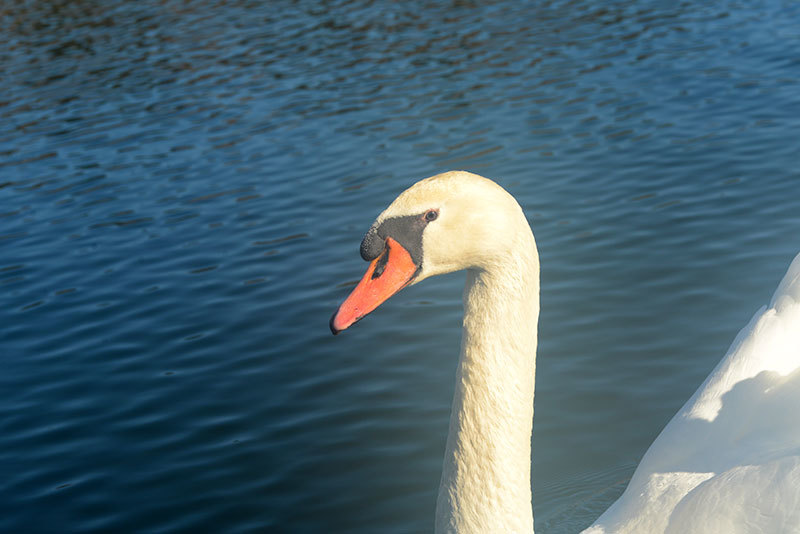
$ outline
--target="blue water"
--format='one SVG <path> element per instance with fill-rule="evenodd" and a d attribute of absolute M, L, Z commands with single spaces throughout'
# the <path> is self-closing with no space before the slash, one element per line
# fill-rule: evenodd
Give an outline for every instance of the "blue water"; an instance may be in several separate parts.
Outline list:
<path fill-rule="evenodd" d="M 793 2 L 668 3 L 651 1 L 450 2 L 93 2 L 87 0 L 15 3 L 2 9 L 0 41 L 0 532 L 424 532 L 431 531 L 459 344 L 462 274 L 431 280 L 404 291 L 356 327 L 333 339 L 327 319 L 365 269 L 357 246 L 375 216 L 401 191 L 417 179 L 449 169 L 467 169 L 495 179 L 518 198 L 535 230 L 542 260 L 542 306 L 533 445 L 534 504 L 537 533 L 572 533 L 587 525 L 619 495 L 650 442 L 723 355 L 736 333 L 768 298 L 800 245 L 800 8 Z"/>

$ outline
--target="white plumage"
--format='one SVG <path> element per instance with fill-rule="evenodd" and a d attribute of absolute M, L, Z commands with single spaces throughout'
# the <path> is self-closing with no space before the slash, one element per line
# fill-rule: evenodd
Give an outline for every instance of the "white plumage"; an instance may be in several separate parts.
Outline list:
<path fill-rule="evenodd" d="M 800 257 L 798 253 L 767 307 L 760 309 L 738 335 L 727 354 L 649 448 L 623 495 L 584 533 L 589 534 L 633 533 L 782 534 L 800 533 Z"/>
<path fill-rule="evenodd" d="M 490 180 L 465 172 L 452 172 L 422 180 L 401 194 L 378 218 L 376 225 L 383 220 L 438 210 L 438 219 L 425 228 L 422 238 L 423 261 L 414 283 L 433 275 L 464 269 L 468 271 L 464 297 L 464 322 L 454 401 L 437 506 L 436 531 L 442 533 L 531 533 L 533 529 L 530 478 L 534 382 L 539 306 L 539 260 L 533 235 L 520 206 L 506 191 Z M 584 533 L 589 534 L 693 534 L 800 534 L 800 258 L 798 254 L 768 306 L 759 310 L 737 337 L 727 355 L 650 446 L 623 495 Z"/>

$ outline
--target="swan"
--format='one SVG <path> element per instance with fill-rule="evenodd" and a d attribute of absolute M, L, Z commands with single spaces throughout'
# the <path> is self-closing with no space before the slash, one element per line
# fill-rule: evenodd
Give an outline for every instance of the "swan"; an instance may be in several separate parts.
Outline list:
<path fill-rule="evenodd" d="M 435 275 L 466 269 L 462 339 L 452 410 L 436 510 L 436 533 L 533 533 L 530 468 L 539 296 L 539 260 L 534 236 L 521 208 L 513 197 L 493 181 L 465 171 L 452 171 L 419 181 L 399 195 L 377 218 L 361 242 L 360 255 L 370 263 L 364 276 L 332 316 L 329 324 L 334 335 L 348 328 L 401 289 Z M 798 253 L 768 306 L 759 310 L 734 341 L 727 354 L 649 448 L 621 497 L 584 534 L 638 533 L 775 534 L 800 533 L 800 257 Z"/>

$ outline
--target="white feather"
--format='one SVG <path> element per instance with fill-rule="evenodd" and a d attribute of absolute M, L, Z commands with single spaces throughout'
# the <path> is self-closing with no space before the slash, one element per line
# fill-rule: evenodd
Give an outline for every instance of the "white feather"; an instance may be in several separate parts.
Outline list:
<path fill-rule="evenodd" d="M 417 282 L 430 276 L 461 269 L 468 269 L 464 298 L 465 315 L 460 360 L 436 516 L 437 533 L 533 533 L 530 478 L 535 359 L 539 308 L 539 261 L 534 238 L 521 208 L 509 194 L 490 180 L 465 172 L 451 172 L 420 181 L 403 193 L 378 219 L 421 212 L 433 208 L 440 210 L 439 220 L 427 227 L 423 236 L 423 266 Z M 800 258 L 798 254 L 767 308 L 761 308 L 735 339 L 727 355 L 650 446 L 623 495 L 584 534 L 666 533 L 741 534 L 800 534 Z"/>

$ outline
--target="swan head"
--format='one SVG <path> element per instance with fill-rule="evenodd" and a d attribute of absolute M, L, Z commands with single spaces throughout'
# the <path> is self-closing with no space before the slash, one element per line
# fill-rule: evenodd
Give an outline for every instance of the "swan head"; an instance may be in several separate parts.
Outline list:
<path fill-rule="evenodd" d="M 421 180 L 402 193 L 380 214 L 362 240 L 360 251 L 362 258 L 370 263 L 364 276 L 330 320 L 330 327 L 334 335 L 354 324 L 404 287 L 417 283 L 428 277 L 464 269 L 487 270 L 513 252 L 520 243 L 518 234 L 520 230 L 530 235 L 530 230 L 521 208 L 513 197 L 493 181 L 465 171 L 453 171 Z"/>

